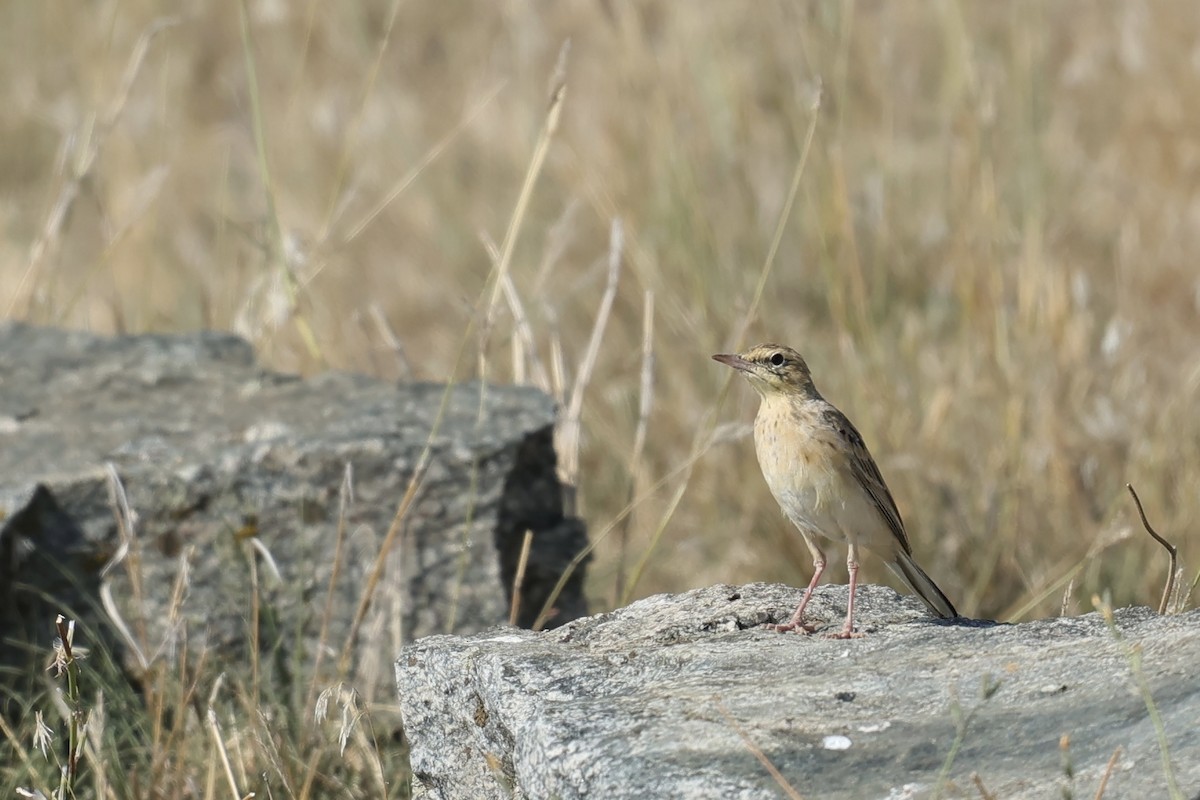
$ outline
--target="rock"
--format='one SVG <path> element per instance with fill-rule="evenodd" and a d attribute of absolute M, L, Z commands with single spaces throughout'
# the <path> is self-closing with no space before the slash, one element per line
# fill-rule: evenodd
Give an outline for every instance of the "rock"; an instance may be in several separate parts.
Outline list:
<path fill-rule="evenodd" d="M 444 387 L 430 384 L 394 385 L 353 374 L 329 373 L 305 380 L 264 370 L 244 340 L 218 333 L 105 337 L 5 323 L 0 331 L 0 638 L 36 643 L 43 659 L 56 611 L 70 607 L 95 637 L 106 633 L 131 665 L 139 660 L 95 610 L 102 566 L 118 551 L 119 539 L 105 466 L 110 463 L 126 489 L 136 521 L 133 551 L 110 575 L 112 598 L 145 658 L 173 658 L 185 634 L 194 657 L 204 647 L 227 663 L 248 650 L 256 584 L 263 669 L 298 658 L 311 667 L 335 569 L 340 487 L 347 464 L 352 467 L 353 499 L 346 516 L 344 545 L 332 592 L 325 664 L 336 662 L 378 553 L 437 417 Z M 516 559 L 526 529 L 536 533 L 523 595 L 524 622 L 536 615 L 566 562 L 587 544 L 582 522 L 564 517 L 551 440 L 555 413 L 551 399 L 534 389 L 487 386 L 481 411 L 478 383 L 453 387 L 421 487 L 384 564 L 385 570 L 352 650 L 356 660 L 350 679 L 367 698 L 392 694 L 391 664 L 402 640 L 431 633 L 476 631 L 506 619 Z M 561 623 L 585 613 L 580 570 L 566 586 L 553 621 Z M 168 613 L 184 559 L 189 562 L 189 581 L 179 620 Z"/>
<path fill-rule="evenodd" d="M 495 630 L 466 637 L 434 636 L 409 644 L 395 663 L 399 696 L 414 774 L 429 798 L 779 798 L 786 793 L 756 756 L 760 753 L 802 798 L 933 798 L 942 769 L 949 769 L 942 797 L 1093 797 L 1112 756 L 1116 755 L 1104 797 L 1168 797 L 1168 788 L 1155 728 L 1126 653 L 1131 643 L 1141 648 L 1141 671 L 1163 725 L 1177 783 L 1189 799 L 1200 789 L 1200 611 L 1162 618 L 1145 609 L 1122 609 L 1114 615 L 1119 639 L 1098 614 L 1009 625 L 929 619 L 917 600 L 878 586 L 860 587 L 857 615 L 865 637 L 848 641 L 765 631 L 761 623 L 785 620 L 800 597 L 800 590 L 757 584 L 739 587 L 717 586 L 674 596 L 657 596 L 547 632 Z M 810 617 L 836 632 L 845 609 L 846 587 L 824 585 L 814 596 Z"/>

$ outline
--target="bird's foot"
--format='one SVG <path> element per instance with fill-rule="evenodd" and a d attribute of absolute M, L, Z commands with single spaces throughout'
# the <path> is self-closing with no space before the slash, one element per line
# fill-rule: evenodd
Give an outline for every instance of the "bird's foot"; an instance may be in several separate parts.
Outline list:
<path fill-rule="evenodd" d="M 816 632 L 815 626 L 800 622 L 789 622 L 780 624 L 767 624 L 763 626 L 768 630 L 780 633 L 785 633 L 797 631 L 803 635 L 810 635 Z"/>
<path fill-rule="evenodd" d="M 862 632 L 856 631 L 851 628 L 843 628 L 842 630 L 836 633 L 827 634 L 827 638 L 843 640 L 862 638 L 866 635 Z"/>

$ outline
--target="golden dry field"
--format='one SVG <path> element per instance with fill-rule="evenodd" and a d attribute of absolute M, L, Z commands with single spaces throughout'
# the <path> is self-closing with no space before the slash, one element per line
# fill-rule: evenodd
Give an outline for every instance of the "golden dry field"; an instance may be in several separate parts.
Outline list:
<path fill-rule="evenodd" d="M 1189 2 L 604 2 L 366 2 L 50 0 L 0 4 L 0 315 L 103 332 L 234 330 L 250 338 L 270 367 L 288 371 L 353 370 L 388 378 L 539 383 L 582 414 L 577 438 L 566 425 L 559 452 L 597 546 L 588 581 L 596 610 L 649 594 L 725 582 L 807 582 L 811 559 L 761 480 L 748 430 L 758 398 L 709 355 L 766 340 L 791 344 L 807 356 L 819 386 L 861 429 L 903 512 L 917 558 L 965 614 L 1009 620 L 1092 611 L 1092 596 L 1110 590 L 1114 604 L 1159 604 L 1168 559 L 1143 530 L 1125 483 L 1136 486 L 1153 527 L 1179 546 L 1185 592 L 1200 562 L 1200 8 Z M 865 562 L 866 580 L 889 580 L 878 562 Z M 839 552 L 828 573 L 845 581 Z"/>

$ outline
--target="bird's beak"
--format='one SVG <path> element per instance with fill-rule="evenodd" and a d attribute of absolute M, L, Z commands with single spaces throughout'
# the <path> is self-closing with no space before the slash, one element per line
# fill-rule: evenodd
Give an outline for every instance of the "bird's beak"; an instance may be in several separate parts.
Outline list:
<path fill-rule="evenodd" d="M 741 356 L 734 354 L 716 354 L 711 357 L 716 361 L 743 372 L 751 372 L 753 368 L 752 364 Z"/>

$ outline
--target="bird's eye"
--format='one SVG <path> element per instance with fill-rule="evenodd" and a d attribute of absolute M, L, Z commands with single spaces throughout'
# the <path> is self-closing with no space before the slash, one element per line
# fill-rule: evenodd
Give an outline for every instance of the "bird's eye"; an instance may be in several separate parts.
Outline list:
<path fill-rule="evenodd" d="M 776 352 L 771 356 L 769 360 L 772 365 L 776 367 L 781 367 L 784 363 L 785 359 L 782 353 Z"/>

